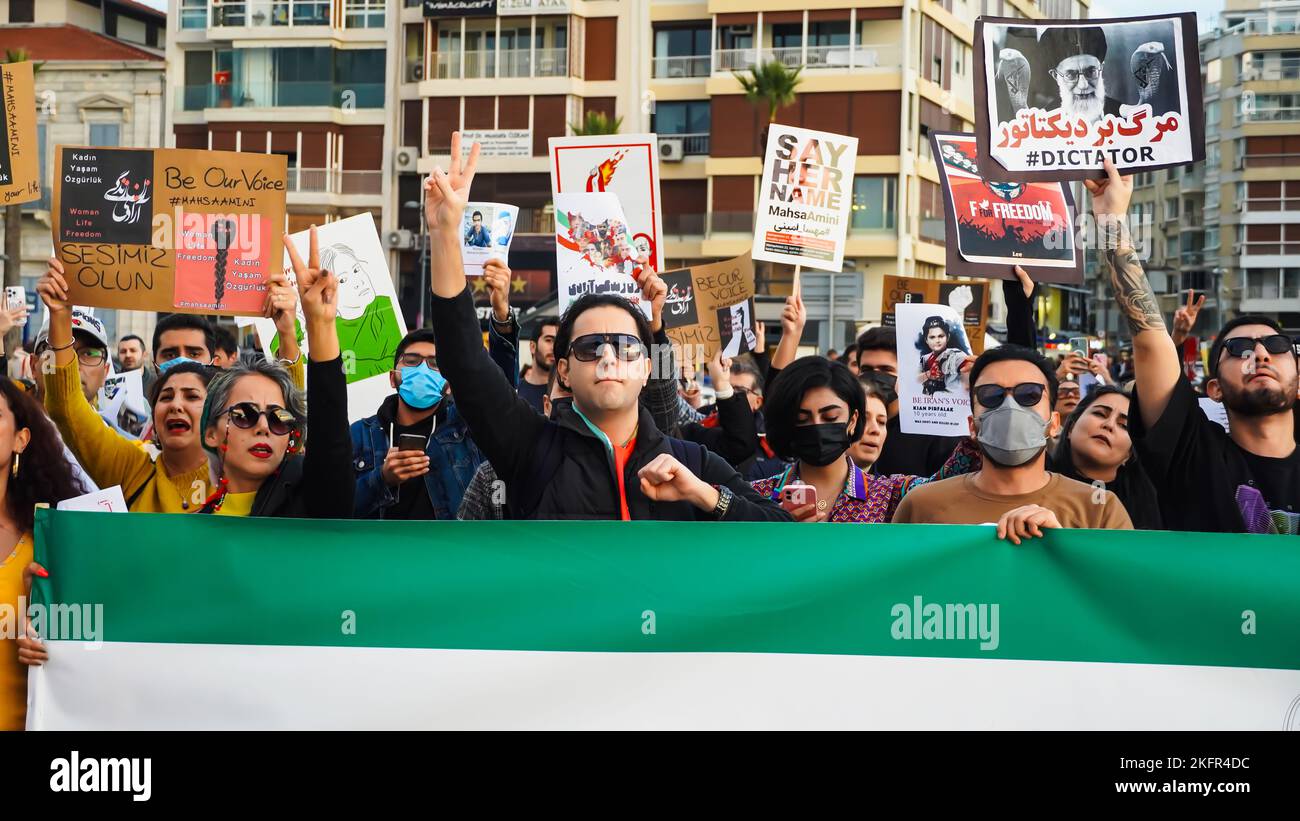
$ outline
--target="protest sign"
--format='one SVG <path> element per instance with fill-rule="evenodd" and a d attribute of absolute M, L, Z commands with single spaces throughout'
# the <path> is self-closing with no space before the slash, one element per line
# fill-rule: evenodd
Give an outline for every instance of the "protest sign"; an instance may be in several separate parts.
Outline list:
<path fill-rule="evenodd" d="M 178 149 L 129 149 L 59 146 L 56 150 L 58 181 L 54 188 L 52 214 L 56 253 L 66 270 L 71 300 L 78 304 L 120 309 L 231 315 L 260 315 L 265 304 L 267 281 L 283 256 L 282 229 L 285 220 L 286 160 L 284 155 Z"/>
<path fill-rule="evenodd" d="M 1013 266 L 1020 265 L 1037 281 L 1080 284 L 1083 280 L 1083 250 L 1075 236 L 1075 205 L 1067 182 L 998 182 L 986 180 L 979 175 L 975 135 L 944 132 L 930 132 L 932 150 L 942 182 L 945 210 L 946 275 L 981 276 L 1015 279 Z"/>
<path fill-rule="evenodd" d="M 557 274 L 560 314 L 573 302 L 585 293 L 613 293 L 625 297 L 650 317 L 651 305 L 641 303 L 639 286 L 635 280 L 640 271 L 635 252 L 630 246 L 630 230 L 618 198 L 610 193 L 572 193 L 555 195 Z"/>
<path fill-rule="evenodd" d="M 149 405 L 144 394 L 141 369 L 108 375 L 98 395 L 100 416 L 113 420 L 118 428 L 132 438 L 139 438 L 150 419 Z"/>
<path fill-rule="evenodd" d="M 553 196 L 565 193 L 609 193 L 616 196 L 626 217 L 630 243 L 637 256 L 646 258 L 656 271 L 664 270 L 662 211 L 660 195 L 657 136 L 651 134 L 553 138 L 549 139 Z"/>
<path fill-rule="evenodd" d="M 497 203 L 474 203 L 466 205 L 462 228 L 462 255 L 465 274 L 469 276 L 482 275 L 485 262 L 492 257 L 504 262 L 508 260 L 508 250 L 517 224 L 518 210 L 516 206 Z"/>
<path fill-rule="evenodd" d="M 760 187 L 751 255 L 754 260 L 791 264 L 838 272 L 843 266 L 844 247 L 850 216 L 854 170 L 857 152 L 857 138 L 772 123 L 769 132 Z"/>
<path fill-rule="evenodd" d="M 754 267 L 751 257 L 747 254 L 730 260 L 666 272 L 661 276 L 668 288 L 663 311 L 663 321 L 666 333 L 673 342 L 681 345 L 683 359 L 698 350 L 706 361 L 721 349 L 724 356 L 733 357 L 756 348 L 757 341 L 754 330 Z"/>
<path fill-rule="evenodd" d="M 317 227 L 321 265 L 339 278 L 337 328 L 348 388 L 348 417 L 354 422 L 374 414 L 383 400 L 393 392 L 388 375 L 393 368 L 396 349 L 407 329 L 373 217 L 370 213 L 363 213 Z M 273 320 L 258 317 L 253 322 L 265 355 L 270 359 L 276 359 L 281 345 Z M 305 260 L 309 250 L 309 231 L 301 231 L 289 237 Z M 300 304 L 296 327 L 299 344 L 305 357 L 309 348 L 303 332 L 305 321 Z M 295 277 L 286 251 L 281 263 L 291 283 Z"/>
<path fill-rule="evenodd" d="M 975 23 L 976 123 L 981 175 L 988 180 L 1016 182 L 1100 178 L 1104 158 L 1109 158 L 1123 174 L 1191 163 L 1205 158 L 1204 115 L 1195 13 L 1190 12 L 1157 16 L 1078 20 L 1034 20 L 980 17 Z"/>
<path fill-rule="evenodd" d="M 37 138 L 37 107 L 34 85 L 34 70 L 31 61 L 0 64 L 0 98 L 3 102 L 4 111 L 0 119 L 0 205 L 13 205 L 39 200 L 41 196 L 40 184 L 39 149 Z"/>
<path fill-rule="evenodd" d="M 902 432 L 948 436 L 969 435 L 970 401 L 961 370 L 967 356 L 973 354 L 963 326 L 961 314 L 948 304 L 906 303 L 895 305 L 896 337 L 898 372 L 899 415 Z"/>
<path fill-rule="evenodd" d="M 60 511 L 75 511 L 125 513 L 129 512 L 120 484 L 114 486 L 64 500 L 58 503 L 56 509 Z"/>
<path fill-rule="evenodd" d="M 883 279 L 881 317 L 881 325 L 896 326 L 895 306 L 904 303 L 935 303 L 947 305 L 959 313 L 973 352 L 977 355 L 983 351 L 983 342 L 988 320 L 990 294 L 988 281 L 957 282 L 901 277 L 886 274 Z"/>
<path fill-rule="evenodd" d="M 723 538 L 710 522 L 507 521 L 415 523 L 177 515 L 114 517 L 37 509 L 33 555 L 51 574 L 33 579 L 32 608 L 70 602 L 103 603 L 106 631 L 42 631 L 51 662 L 30 669 L 28 730 L 164 729 L 682 728 L 1271 729 L 1292 726 L 1300 673 L 1299 604 L 1300 554 L 1288 540 L 1229 533 L 1047 529 L 1031 546 L 1013 547 L 987 527 L 939 525 L 824 526 L 815 533 L 815 547 L 782 527 L 732 525 L 742 538 Z M 1244 606 L 1278 627 L 1242 637 Z M 355 565 L 359 548 L 380 572 L 340 572 Z"/>

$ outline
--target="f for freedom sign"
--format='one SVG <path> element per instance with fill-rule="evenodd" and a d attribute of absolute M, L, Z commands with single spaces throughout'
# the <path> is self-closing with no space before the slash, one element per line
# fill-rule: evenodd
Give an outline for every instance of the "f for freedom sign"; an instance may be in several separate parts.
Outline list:
<path fill-rule="evenodd" d="M 796 265 L 837 272 L 842 269 L 846 235 L 850 217 L 853 178 L 858 142 L 856 138 L 772 123 L 769 131 L 751 254 L 753 259 Z"/>

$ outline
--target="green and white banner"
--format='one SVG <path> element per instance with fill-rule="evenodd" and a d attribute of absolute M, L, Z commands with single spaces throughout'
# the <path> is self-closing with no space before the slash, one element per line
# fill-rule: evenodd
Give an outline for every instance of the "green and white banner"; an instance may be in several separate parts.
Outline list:
<path fill-rule="evenodd" d="M 1300 719 L 1300 552 L 1291 539 L 1265 536 L 1060 530 L 1020 547 L 996 539 L 992 527 L 611 522 L 352 522 L 40 511 L 36 527 L 36 556 L 51 572 L 33 589 L 33 616 L 50 649 L 50 662 L 31 675 L 28 722 L 32 729 L 349 728 L 1281 728 Z"/>

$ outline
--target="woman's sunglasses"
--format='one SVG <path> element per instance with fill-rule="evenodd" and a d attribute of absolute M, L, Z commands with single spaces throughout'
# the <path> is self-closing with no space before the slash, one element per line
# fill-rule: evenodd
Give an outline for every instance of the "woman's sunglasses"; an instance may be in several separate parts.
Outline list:
<path fill-rule="evenodd" d="M 1021 383 L 1011 388 L 993 384 L 980 385 L 974 389 L 974 396 L 981 406 L 988 408 L 997 408 L 1001 406 L 1007 393 L 1011 393 L 1012 397 L 1022 407 L 1033 407 L 1038 404 L 1047 388 L 1042 383 Z"/>
<path fill-rule="evenodd" d="M 273 405 L 263 410 L 253 403 L 249 402 L 241 402 L 229 407 L 223 413 L 229 415 L 230 422 L 238 428 L 247 430 L 255 427 L 260 417 L 265 415 L 268 429 L 273 435 L 282 436 L 287 435 L 293 430 L 296 418 L 291 412 L 282 407 Z"/>
<path fill-rule="evenodd" d="M 1269 354 L 1277 355 L 1295 351 L 1294 343 L 1291 337 L 1280 334 L 1275 334 L 1258 338 L 1242 337 L 1235 337 L 1225 340 L 1223 348 L 1232 358 L 1240 358 L 1253 351 L 1257 344 L 1262 344 L 1264 348 Z"/>
<path fill-rule="evenodd" d="M 613 347 L 615 355 L 620 360 L 630 362 L 641 358 L 645 353 L 645 345 L 636 335 L 617 334 L 590 334 L 576 338 L 570 343 L 569 352 L 580 361 L 589 362 L 599 359 L 604 346 L 609 345 Z"/>

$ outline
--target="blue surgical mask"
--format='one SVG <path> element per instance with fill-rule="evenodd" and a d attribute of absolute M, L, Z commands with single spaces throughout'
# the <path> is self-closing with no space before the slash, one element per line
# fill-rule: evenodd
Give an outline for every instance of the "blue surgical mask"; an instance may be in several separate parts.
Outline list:
<path fill-rule="evenodd" d="M 205 364 L 189 358 L 181 356 L 166 361 L 158 365 L 158 369 L 160 373 L 165 373 L 171 368 L 186 363 L 191 363 L 201 365 Z"/>
<path fill-rule="evenodd" d="M 441 399 L 447 382 L 438 371 L 429 368 L 426 363 L 417 366 L 401 368 L 402 377 L 398 392 L 401 399 L 409 406 L 418 410 L 425 410 L 431 408 Z"/>

